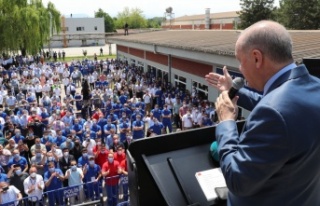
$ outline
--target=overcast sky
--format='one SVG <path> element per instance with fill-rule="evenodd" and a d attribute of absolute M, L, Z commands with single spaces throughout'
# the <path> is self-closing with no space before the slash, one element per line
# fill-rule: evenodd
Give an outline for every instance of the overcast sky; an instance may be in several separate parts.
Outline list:
<path fill-rule="evenodd" d="M 143 14 L 146 18 L 159 17 L 163 17 L 165 12 L 166 8 L 171 7 L 173 8 L 173 12 L 176 17 L 187 15 L 204 14 L 206 8 L 211 8 L 211 13 L 240 10 L 239 0 L 51 0 L 60 12 L 68 18 L 72 13 L 74 17 L 79 16 L 94 17 L 94 12 L 101 8 L 106 12 L 112 17 L 116 17 L 118 13 L 122 11 L 125 7 L 134 8 L 138 8 L 142 10 Z M 45 7 L 50 0 L 42 0 Z M 274 0 L 277 2 L 279 0 Z"/>

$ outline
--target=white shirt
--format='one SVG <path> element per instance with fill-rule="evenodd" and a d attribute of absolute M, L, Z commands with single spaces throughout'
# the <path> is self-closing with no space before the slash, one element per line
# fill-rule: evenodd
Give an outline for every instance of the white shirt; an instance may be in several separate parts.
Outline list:
<path fill-rule="evenodd" d="M 96 144 L 95 140 L 91 139 L 90 138 L 90 142 L 88 142 L 85 140 L 84 139 L 82 146 L 83 144 L 83 147 L 87 148 L 88 154 L 89 155 L 94 155 L 93 150 L 93 149 L 96 145 Z M 88 148 L 87 146 L 88 144 Z"/>
<path fill-rule="evenodd" d="M 64 86 L 67 86 L 70 82 L 69 78 L 63 78 L 62 82 Z"/>
<path fill-rule="evenodd" d="M 6 149 L 3 148 L 2 153 L 0 156 L 0 163 L 2 166 L 6 166 L 11 158 L 11 154 L 10 150 Z"/>
<path fill-rule="evenodd" d="M 9 99 L 8 97 L 6 101 L 9 106 L 14 106 L 16 102 L 16 98 L 12 96 L 9 97 Z"/>
<path fill-rule="evenodd" d="M 4 193 L 0 193 L 2 202 L 3 203 L 1 204 L 10 202 L 15 201 L 17 200 L 17 196 L 20 192 L 20 190 L 18 190 L 15 186 L 11 185 L 10 184 L 8 191 Z M 17 206 L 19 202 L 17 202 L 19 201 L 15 202 L 15 205 Z"/>
<path fill-rule="evenodd" d="M 202 115 L 199 111 L 198 113 L 194 113 L 192 116 L 192 118 L 193 122 L 198 124 L 198 125 L 202 124 Z"/>
<path fill-rule="evenodd" d="M 95 79 L 93 75 L 89 75 L 88 78 L 88 83 L 94 83 L 95 81 Z"/>
<path fill-rule="evenodd" d="M 106 94 L 109 96 L 112 96 L 113 94 L 113 90 L 111 88 L 107 88 L 106 90 Z"/>
<path fill-rule="evenodd" d="M 68 78 L 70 75 L 69 71 L 65 70 L 63 73 L 63 77 L 66 78 Z"/>
<path fill-rule="evenodd" d="M 3 103 L 3 96 L 4 95 L 0 94 L 0 105 L 4 104 Z"/>
<path fill-rule="evenodd" d="M 57 148 L 55 148 L 53 152 L 53 150 L 50 151 L 53 153 L 59 158 L 63 157 L 62 150 Z"/>
<path fill-rule="evenodd" d="M 151 95 L 149 94 L 144 94 L 143 97 L 144 103 L 147 104 L 151 103 Z"/>
<path fill-rule="evenodd" d="M 49 84 L 48 83 L 43 86 L 43 91 L 45 92 L 49 92 L 51 89 Z"/>
<path fill-rule="evenodd" d="M 38 93 L 42 92 L 42 86 L 38 84 L 38 85 L 35 86 L 35 91 Z"/>
<path fill-rule="evenodd" d="M 171 109 L 173 104 L 171 100 L 171 98 L 167 97 L 165 99 L 165 104 L 167 104 L 168 109 Z"/>
<path fill-rule="evenodd" d="M 189 128 L 193 126 L 192 122 L 192 118 L 190 113 L 189 115 L 188 113 L 184 115 L 183 114 L 182 121 L 183 125 L 185 128 Z M 190 114 L 190 118 L 189 116 Z"/>
<path fill-rule="evenodd" d="M 56 86 L 53 90 L 53 91 L 56 96 L 60 96 L 61 94 L 61 89 L 57 87 Z"/>
<path fill-rule="evenodd" d="M 152 118 L 148 117 L 144 117 L 143 120 L 143 121 L 148 123 L 148 128 L 152 127 L 154 124 L 154 120 L 153 122 Z"/>
<path fill-rule="evenodd" d="M 26 194 L 30 197 L 32 196 L 32 198 L 28 199 L 34 202 L 42 199 L 42 197 L 44 186 L 44 184 L 43 177 L 40 175 L 38 173 L 34 179 L 30 177 L 30 176 L 25 179 L 23 183 L 24 187 L 24 190 Z M 36 188 L 30 193 L 29 192 L 29 188 L 31 188 L 32 187 Z M 40 188 L 39 190 L 39 186 L 43 189 L 41 190 Z"/>

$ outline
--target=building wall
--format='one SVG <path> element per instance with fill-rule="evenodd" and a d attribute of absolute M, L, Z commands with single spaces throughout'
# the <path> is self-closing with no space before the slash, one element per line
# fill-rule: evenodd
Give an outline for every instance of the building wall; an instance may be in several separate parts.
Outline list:
<path fill-rule="evenodd" d="M 64 22 L 65 23 L 61 22 L 61 32 L 58 34 L 51 37 L 50 45 L 45 46 L 48 47 L 54 48 L 59 47 L 64 47 L 64 40 L 66 43 L 66 47 L 92 46 L 98 45 L 100 46 L 105 45 L 105 33 L 104 18 L 65 18 Z"/>
<path fill-rule="evenodd" d="M 192 19 L 187 21 L 185 20 L 180 21 L 178 20 L 171 20 L 171 23 L 167 22 L 161 26 L 163 27 L 161 28 L 172 29 L 197 29 L 204 30 L 205 28 L 205 19 Z M 227 17 L 225 18 L 216 18 L 218 19 L 212 18 L 210 20 L 210 29 L 228 29 L 226 30 L 236 29 L 237 25 L 236 25 L 240 18 L 236 17 Z"/>
<path fill-rule="evenodd" d="M 162 28 L 171 29 L 185 29 L 194 30 L 198 29 L 203 30 L 205 29 L 205 24 L 188 24 L 186 25 L 171 25 L 162 26 Z M 232 23 L 211 23 L 210 25 L 210 29 L 222 29 L 231 30 L 237 28 L 235 27 L 237 26 Z"/>
<path fill-rule="evenodd" d="M 81 33 L 103 33 L 105 32 L 104 23 L 104 19 L 102 18 L 65 18 L 65 20 L 66 34 Z M 81 28 L 81 30 L 78 29 Z M 83 31 L 82 29 L 83 27 Z"/>

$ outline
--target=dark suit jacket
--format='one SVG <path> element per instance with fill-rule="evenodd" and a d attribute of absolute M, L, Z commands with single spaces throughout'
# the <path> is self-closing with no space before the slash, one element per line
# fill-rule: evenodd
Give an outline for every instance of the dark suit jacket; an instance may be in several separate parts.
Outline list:
<path fill-rule="evenodd" d="M 74 156 L 70 154 L 69 155 L 67 163 L 64 157 L 61 157 L 59 160 L 59 164 L 60 168 L 62 171 L 65 176 L 65 174 L 66 170 L 70 168 L 70 162 L 73 160 L 75 160 Z"/>
<path fill-rule="evenodd" d="M 281 75 L 271 86 L 264 96 L 257 94 L 246 89 L 240 89 L 238 105 L 242 106 L 252 111 L 248 117 L 242 132 L 239 136 L 235 121 L 224 121 L 218 124 L 216 131 L 220 164 L 229 190 L 228 205 L 243 206 L 271 206 L 305 206 L 320 205 L 320 171 L 320 80 L 310 75 L 304 65 L 295 68 Z"/>

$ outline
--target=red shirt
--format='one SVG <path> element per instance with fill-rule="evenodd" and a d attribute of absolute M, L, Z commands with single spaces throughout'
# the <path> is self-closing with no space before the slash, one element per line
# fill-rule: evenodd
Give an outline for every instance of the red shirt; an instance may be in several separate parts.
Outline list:
<path fill-rule="evenodd" d="M 60 113 L 60 118 L 64 117 L 66 115 L 66 111 L 64 110 L 63 109 Z"/>
<path fill-rule="evenodd" d="M 114 160 L 113 163 L 109 163 L 108 161 L 104 163 L 102 168 L 102 172 L 106 172 L 106 171 L 110 170 L 109 174 L 106 176 L 106 180 L 105 181 L 106 185 L 114 186 L 118 184 L 119 178 L 118 170 L 119 166 L 119 162 Z"/>
<path fill-rule="evenodd" d="M 126 160 L 126 155 L 123 151 L 121 155 L 118 155 L 118 153 L 114 153 L 114 159 L 120 163 L 124 160 Z"/>
<path fill-rule="evenodd" d="M 120 167 L 126 171 L 127 171 L 127 163 L 126 159 L 124 160 L 120 163 Z"/>
<path fill-rule="evenodd" d="M 108 156 L 109 152 L 107 151 L 103 154 L 99 152 L 95 159 L 95 163 L 98 164 L 102 169 L 103 164 L 108 160 Z"/>
<path fill-rule="evenodd" d="M 40 122 L 42 118 L 39 116 L 37 115 L 33 116 L 34 115 L 28 117 L 28 123 L 34 122 L 37 118 Z"/>
<path fill-rule="evenodd" d="M 96 112 L 92 115 L 92 119 L 94 119 L 98 121 L 99 120 L 99 116 L 103 113 L 99 112 Z"/>

